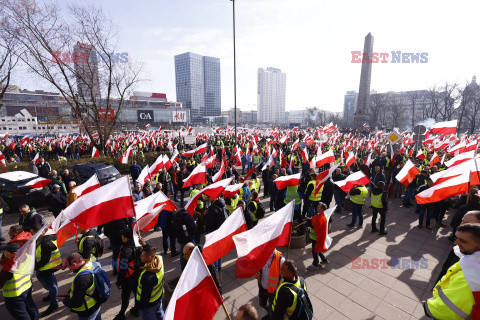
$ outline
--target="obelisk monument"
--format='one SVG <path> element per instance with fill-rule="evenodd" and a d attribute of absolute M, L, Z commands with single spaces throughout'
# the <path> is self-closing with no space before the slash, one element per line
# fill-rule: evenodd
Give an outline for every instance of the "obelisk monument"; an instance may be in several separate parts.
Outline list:
<path fill-rule="evenodd" d="M 370 86 L 371 78 L 372 62 L 371 62 L 373 50 L 373 44 L 374 38 L 369 32 L 365 38 L 362 59 L 361 77 L 360 79 L 359 92 L 357 102 L 357 106 L 354 115 L 354 127 L 358 128 L 362 128 L 365 123 L 369 124 L 370 116 Z M 363 59 L 367 56 L 368 54 L 368 59 Z"/>

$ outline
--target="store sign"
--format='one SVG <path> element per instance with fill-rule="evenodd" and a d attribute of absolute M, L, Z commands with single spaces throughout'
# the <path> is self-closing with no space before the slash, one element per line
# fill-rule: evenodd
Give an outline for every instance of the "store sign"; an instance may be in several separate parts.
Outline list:
<path fill-rule="evenodd" d="M 137 110 L 137 121 L 140 122 L 154 122 L 154 111 L 152 110 Z"/>
<path fill-rule="evenodd" d="M 172 120 L 174 122 L 186 122 L 187 118 L 186 113 L 188 112 L 184 111 L 176 111 L 172 112 L 173 117 Z"/>

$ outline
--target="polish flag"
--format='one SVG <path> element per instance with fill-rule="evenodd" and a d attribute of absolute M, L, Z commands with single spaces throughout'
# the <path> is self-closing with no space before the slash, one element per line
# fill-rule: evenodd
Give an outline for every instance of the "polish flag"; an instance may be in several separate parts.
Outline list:
<path fill-rule="evenodd" d="M 32 188 L 34 189 L 38 189 L 43 188 L 50 184 L 52 182 L 51 180 L 40 177 L 37 178 L 32 180 L 31 180 L 22 186 L 27 186 Z"/>
<path fill-rule="evenodd" d="M 395 179 L 401 183 L 406 187 L 411 183 L 420 172 L 416 166 L 409 160 L 407 160 L 407 161 L 403 167 L 395 177 Z"/>
<path fill-rule="evenodd" d="M 291 151 L 294 151 L 298 148 L 299 144 L 299 139 L 297 139 L 292 146 Z"/>
<path fill-rule="evenodd" d="M 474 150 L 476 151 L 478 147 L 478 140 L 476 139 L 472 141 L 466 145 L 466 150 L 464 151 L 470 151 Z"/>
<path fill-rule="evenodd" d="M 142 170 L 139 176 L 136 181 L 138 183 L 143 186 L 144 185 L 146 180 L 149 179 L 151 182 L 152 180 L 152 176 L 151 176 L 149 171 L 150 171 L 148 163 Z"/>
<path fill-rule="evenodd" d="M 430 168 L 434 166 L 437 163 L 441 161 L 441 160 L 436 152 L 434 152 L 430 161 Z"/>
<path fill-rule="evenodd" d="M 290 241 L 294 208 L 294 201 L 292 201 L 281 209 L 268 217 L 262 220 L 253 228 L 240 234 L 233 236 L 237 252 L 238 258 L 236 262 L 236 278 L 249 278 L 255 275 L 265 265 L 272 254 L 277 247 L 288 245 Z"/>
<path fill-rule="evenodd" d="M 242 208 L 237 208 L 224 222 L 217 230 L 206 235 L 206 238 L 202 254 L 206 264 L 209 265 L 223 257 L 236 247 L 232 237 L 243 232 L 247 231 L 247 227 Z"/>
<path fill-rule="evenodd" d="M 165 312 L 163 320 L 188 320 L 192 319 L 201 320 L 212 320 L 223 301 L 213 280 L 203 259 L 199 249 L 195 247 L 181 275 Z"/>
<path fill-rule="evenodd" d="M 52 223 L 50 227 L 57 236 L 57 247 L 59 248 L 72 236 L 77 234 L 77 228 L 75 224 L 74 223 L 67 219 L 62 223 L 61 221 L 64 216 L 63 215 L 63 210 L 56 218 Z"/>
<path fill-rule="evenodd" d="M 195 167 L 191 174 L 185 179 L 183 181 L 183 188 L 186 188 L 193 185 L 206 183 L 206 167 L 205 162 L 202 161 L 199 165 Z"/>
<path fill-rule="evenodd" d="M 431 134 L 445 134 L 443 135 L 450 134 L 455 134 L 457 130 L 457 120 L 450 120 L 452 121 L 439 122 L 433 125 L 434 126 L 430 129 Z"/>
<path fill-rule="evenodd" d="M 97 147 L 93 146 L 92 151 L 92 158 L 98 158 L 100 154 L 99 150 L 95 148 Z"/>
<path fill-rule="evenodd" d="M 19 274 L 26 275 L 30 274 L 31 276 L 34 272 L 36 251 L 36 243 L 38 238 L 42 235 L 44 230 L 48 228 L 51 224 L 45 224 L 42 228 L 25 243 L 15 254 L 13 261 L 12 266 L 9 272 Z M 48 230 L 46 235 L 53 234 L 53 230 Z"/>
<path fill-rule="evenodd" d="M 326 181 L 330 178 L 334 171 L 338 168 L 339 164 L 337 164 L 329 168 L 329 170 L 326 170 L 317 174 L 316 181 L 316 185 L 314 191 L 314 195 L 316 196 L 319 191 Z"/>
<path fill-rule="evenodd" d="M 236 194 L 238 194 L 240 189 L 243 187 L 244 183 L 237 183 L 239 184 L 231 185 L 227 186 L 224 191 L 223 193 L 223 197 L 226 198 L 231 198 Z"/>
<path fill-rule="evenodd" d="M 328 163 L 334 163 L 335 161 L 334 154 L 332 150 L 330 149 L 329 151 L 319 156 L 317 156 L 316 161 L 316 166 L 319 168 Z"/>
<path fill-rule="evenodd" d="M 425 159 L 425 155 L 422 149 L 419 149 L 417 153 L 416 158 L 421 159 Z"/>
<path fill-rule="evenodd" d="M 355 153 L 351 152 L 349 152 L 348 157 L 346 161 L 346 166 L 350 166 L 354 164 L 356 160 L 356 156 Z"/>
<path fill-rule="evenodd" d="M 5 165 L 6 164 L 6 160 L 4 155 L 3 155 L 1 151 L 0 152 L 0 162 L 1 162 Z"/>
<path fill-rule="evenodd" d="M 205 162 L 206 166 L 207 169 L 211 169 L 214 166 L 216 158 L 216 155 L 214 155 L 212 156 L 208 158 L 207 158 Z"/>
<path fill-rule="evenodd" d="M 365 162 L 366 165 L 369 166 L 371 166 L 369 165 L 373 162 L 372 157 L 372 152 L 370 152 Z"/>
<path fill-rule="evenodd" d="M 181 154 L 180 155 L 180 156 L 185 157 L 192 157 L 195 153 L 195 149 L 193 150 L 189 150 L 191 151 L 184 152 Z"/>
<path fill-rule="evenodd" d="M 273 181 L 276 183 L 278 190 L 281 190 L 289 186 L 294 186 L 299 185 L 301 177 L 301 173 L 300 173 L 292 175 L 284 176 L 283 176 L 276 179 Z"/>
<path fill-rule="evenodd" d="M 150 175 L 152 176 L 156 176 L 157 173 L 163 168 L 164 164 L 163 159 L 164 159 L 164 155 L 162 154 L 161 156 L 160 154 L 150 168 Z"/>
<path fill-rule="evenodd" d="M 252 173 L 256 170 L 259 165 L 255 166 L 253 166 L 251 170 L 248 172 L 247 173 L 243 179 L 242 182 L 245 182 Z"/>
<path fill-rule="evenodd" d="M 219 182 L 226 170 L 225 163 L 226 162 L 222 161 L 220 169 L 213 177 L 212 180 L 214 183 Z"/>
<path fill-rule="evenodd" d="M 201 145 L 195 149 L 195 154 L 200 154 L 206 152 L 207 147 L 207 143 Z"/>
<path fill-rule="evenodd" d="M 365 175 L 362 171 L 358 171 L 348 176 L 346 179 L 334 182 L 337 186 L 338 186 L 346 193 L 347 193 L 353 188 L 356 186 L 361 185 L 365 186 L 367 184 L 371 182 Z"/>
<path fill-rule="evenodd" d="M 204 188 L 199 192 L 192 198 L 191 198 L 185 206 L 185 210 L 188 212 L 193 216 L 194 210 L 196 208 L 197 204 L 198 201 L 203 194 L 205 194 L 210 197 L 215 199 L 219 197 L 222 192 L 224 191 L 227 186 L 229 186 L 234 177 L 232 175 L 232 177 L 225 179 L 210 185 Z"/>
<path fill-rule="evenodd" d="M 263 167 L 262 170 L 263 171 L 268 168 L 270 169 L 274 164 L 274 161 L 272 156 L 269 156 L 268 160 Z"/>
<path fill-rule="evenodd" d="M 447 152 L 455 156 L 456 156 L 460 154 L 465 152 L 466 150 L 466 145 L 465 141 L 461 141 L 460 143 L 447 150 Z"/>
<path fill-rule="evenodd" d="M 134 206 L 128 177 L 123 177 L 82 196 L 74 202 L 63 211 L 66 218 L 77 224 L 83 229 L 88 229 L 115 220 L 125 218 L 134 217 Z"/>
<path fill-rule="evenodd" d="M 303 158 L 303 163 L 307 162 L 309 157 L 308 152 L 306 147 L 302 150 L 301 154 L 302 160 Z"/>
<path fill-rule="evenodd" d="M 475 151 L 473 150 L 471 151 L 465 152 L 458 155 L 449 160 L 450 161 L 445 162 L 445 165 L 450 168 L 460 164 L 466 161 L 473 159 L 475 156 Z"/>
<path fill-rule="evenodd" d="M 37 165 L 39 163 L 40 159 L 39 160 L 40 156 L 38 152 L 37 152 L 33 160 L 35 165 Z"/>
<path fill-rule="evenodd" d="M 440 184 L 431 187 L 423 191 L 416 195 L 416 200 L 418 204 L 424 204 L 438 202 L 456 195 L 467 193 L 469 192 L 471 172 L 467 171 L 456 177 L 448 180 Z"/>
<path fill-rule="evenodd" d="M 93 174 L 86 182 L 80 185 L 75 187 L 71 192 L 77 194 L 77 199 L 86 194 L 99 188 L 100 188 L 100 183 L 96 174 Z"/>
<path fill-rule="evenodd" d="M 165 206 L 165 204 L 159 204 L 159 206 L 155 207 L 151 204 L 147 207 L 150 201 L 150 200 L 146 203 L 140 205 L 140 209 L 137 203 L 135 203 L 136 220 L 132 226 L 132 229 L 137 231 L 140 230 L 143 232 L 147 232 L 148 231 L 157 225 L 158 219 L 159 214 L 161 213 Z M 157 193 L 146 198 L 139 201 L 138 202 L 145 200 L 157 194 Z"/>
<path fill-rule="evenodd" d="M 120 159 L 120 163 L 124 164 L 128 164 L 128 160 L 129 156 L 131 156 L 133 152 L 132 153 L 132 149 L 133 145 L 130 145 L 124 153 L 123 153 L 121 158 Z"/>
<path fill-rule="evenodd" d="M 330 246 L 332 242 L 332 238 L 328 234 L 328 223 L 330 218 L 332 214 L 336 208 L 336 206 L 330 208 L 325 211 L 314 216 L 311 221 L 317 240 L 314 250 L 316 252 L 323 252 L 327 251 Z"/>

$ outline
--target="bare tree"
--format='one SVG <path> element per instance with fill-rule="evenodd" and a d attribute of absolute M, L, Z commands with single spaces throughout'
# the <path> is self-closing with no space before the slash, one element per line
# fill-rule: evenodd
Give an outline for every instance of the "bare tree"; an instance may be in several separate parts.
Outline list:
<path fill-rule="evenodd" d="M 419 96 L 418 91 L 412 91 L 408 93 L 407 97 L 407 101 L 410 103 L 412 112 L 411 117 L 411 125 L 412 131 L 415 126 L 415 120 L 419 118 L 416 118 L 415 116 L 415 112 L 416 108 L 419 103 Z"/>
<path fill-rule="evenodd" d="M 18 58 L 14 56 L 13 52 L 15 47 L 15 43 L 14 38 L 10 36 L 6 31 L 5 33 L 3 26 L 5 22 L 4 20 L 5 18 L 0 19 L 0 101 L 2 100 L 4 95 L 7 90 L 11 80 L 12 72 L 18 61 Z M 4 0 L 0 0 L 0 17 L 3 17 L 5 8 L 4 4 Z"/>
<path fill-rule="evenodd" d="M 385 125 L 387 110 L 388 105 L 388 101 L 390 94 L 388 93 L 381 94 L 375 93 L 370 96 L 370 106 L 371 116 L 369 124 L 371 128 L 381 125 Z"/>
<path fill-rule="evenodd" d="M 37 76 L 45 80 L 58 90 L 70 107 L 74 118 L 81 122 L 85 130 L 98 149 L 103 150 L 107 139 L 113 131 L 117 119 L 127 99 L 134 87 L 140 80 L 139 75 L 143 66 L 136 64 L 117 53 L 118 34 L 114 25 L 98 7 L 68 6 L 65 13 L 55 3 L 40 4 L 33 0 L 5 0 L 5 28 L 7 33 L 17 41 L 18 47 L 15 51 L 16 56 Z M 98 140 L 94 138 L 94 133 L 98 133 Z"/>
<path fill-rule="evenodd" d="M 441 95 L 439 91 L 436 87 L 436 86 L 431 87 L 433 88 L 428 89 L 428 91 L 421 99 L 420 103 L 422 107 L 422 119 L 433 118 L 433 119 L 437 119 L 437 115 L 439 114 L 439 110 L 441 102 Z"/>
<path fill-rule="evenodd" d="M 476 124 L 480 122 L 480 88 L 477 83 L 472 83 L 466 86 L 462 92 L 462 98 L 459 112 L 464 114 L 464 118 L 467 120 L 466 125 L 466 129 L 469 133 L 473 133 L 478 125 Z"/>
<path fill-rule="evenodd" d="M 402 107 L 403 106 L 403 102 L 400 96 L 396 95 L 391 95 L 387 105 L 388 119 L 388 124 L 390 124 L 392 128 L 396 127 L 400 127 L 403 123 L 404 116 L 405 112 Z M 387 125 L 387 123 L 384 124 Z"/>
<path fill-rule="evenodd" d="M 438 120 L 444 121 L 451 120 L 453 115 L 455 111 L 455 107 L 460 96 L 458 93 L 458 87 L 457 82 L 450 86 L 447 82 L 444 87 L 441 88 L 441 97 L 442 102 L 439 109 L 439 115 L 440 119 Z"/>

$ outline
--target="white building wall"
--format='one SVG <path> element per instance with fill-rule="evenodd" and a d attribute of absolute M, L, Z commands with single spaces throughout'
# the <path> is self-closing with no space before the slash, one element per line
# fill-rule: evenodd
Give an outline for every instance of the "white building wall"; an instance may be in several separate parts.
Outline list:
<path fill-rule="evenodd" d="M 286 74 L 282 73 L 280 69 L 272 68 L 263 69 L 259 67 L 258 72 L 257 95 L 257 116 L 258 122 L 265 123 L 285 123 L 285 106 L 286 84 Z"/>

